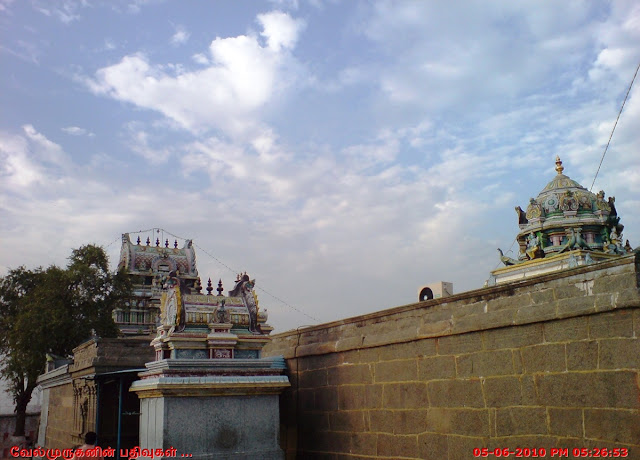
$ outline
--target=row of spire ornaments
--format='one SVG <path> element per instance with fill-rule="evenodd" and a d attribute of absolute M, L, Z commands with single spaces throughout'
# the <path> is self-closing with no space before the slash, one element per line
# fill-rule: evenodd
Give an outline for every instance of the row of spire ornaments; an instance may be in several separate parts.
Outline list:
<path fill-rule="evenodd" d="M 160 247 L 160 239 L 156 237 L 155 247 Z M 147 236 L 146 242 L 146 246 L 150 246 L 151 242 L 150 238 L 148 237 Z M 176 250 L 178 248 L 178 244 L 177 240 L 174 240 L 174 242 L 173 246 Z M 166 249 L 169 247 L 169 241 L 167 238 L 164 244 Z M 137 243 L 138 247 L 141 243 L 141 239 L 139 235 L 137 238 Z"/>

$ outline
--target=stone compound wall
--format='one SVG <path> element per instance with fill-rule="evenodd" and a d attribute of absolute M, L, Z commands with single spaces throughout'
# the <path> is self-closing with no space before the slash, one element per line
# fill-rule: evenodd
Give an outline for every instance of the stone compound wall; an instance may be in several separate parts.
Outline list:
<path fill-rule="evenodd" d="M 472 459 L 474 448 L 545 448 L 548 459 L 552 448 L 566 448 L 571 459 L 573 448 L 628 448 L 628 458 L 640 459 L 640 255 L 629 255 L 613 261 L 578 268 L 517 283 L 483 289 L 276 335 L 264 354 L 286 356 L 292 387 L 281 396 L 281 443 L 289 459 Z"/>

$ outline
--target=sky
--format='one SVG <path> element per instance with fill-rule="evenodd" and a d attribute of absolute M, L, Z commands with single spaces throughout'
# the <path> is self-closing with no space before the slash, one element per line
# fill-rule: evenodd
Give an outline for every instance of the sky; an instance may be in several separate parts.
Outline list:
<path fill-rule="evenodd" d="M 91 243 L 102 245 L 116 265 L 123 233 L 164 238 L 191 238 L 196 245 L 197 265 L 202 281 L 222 279 L 226 290 L 232 288 L 236 272 L 245 271 L 256 280 L 260 302 L 276 332 L 355 316 L 415 302 L 421 285 L 439 281 L 452 282 L 455 293 L 481 288 L 499 261 L 496 247 L 517 258 L 513 243 L 518 230 L 515 206 L 525 206 L 554 177 L 555 157 L 560 155 L 567 175 L 589 189 L 640 57 L 640 4 L 635 1 L 375 1 L 222 1 L 0 0 L 0 276 L 19 266 L 65 265 L 72 249 Z M 632 247 L 640 246 L 640 84 L 635 82 L 593 189 L 615 196 L 618 213 Z"/>

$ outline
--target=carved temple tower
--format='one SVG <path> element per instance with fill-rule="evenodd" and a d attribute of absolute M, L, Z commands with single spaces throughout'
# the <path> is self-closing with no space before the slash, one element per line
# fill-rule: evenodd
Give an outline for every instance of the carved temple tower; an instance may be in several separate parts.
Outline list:
<path fill-rule="evenodd" d="M 612 259 L 632 252 L 633 250 L 628 240 L 623 244 L 622 234 L 623 226 L 620 222 L 615 206 L 615 197 L 605 198 L 604 190 L 594 194 L 564 174 L 564 168 L 559 157 L 556 157 L 556 175 L 543 189 L 536 198 L 531 198 L 525 212 L 519 206 L 515 208 L 518 216 L 519 233 L 516 238 L 519 250 L 518 258 L 506 257 L 499 248 L 501 260 L 505 266 L 491 272 L 489 285 L 506 283 L 560 270 Z"/>

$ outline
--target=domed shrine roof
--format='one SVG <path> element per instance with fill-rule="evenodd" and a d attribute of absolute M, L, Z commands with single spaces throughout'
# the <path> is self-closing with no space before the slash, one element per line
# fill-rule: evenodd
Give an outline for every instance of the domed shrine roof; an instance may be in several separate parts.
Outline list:
<path fill-rule="evenodd" d="M 505 282 L 560 269 L 586 264 L 632 252 L 629 242 L 623 243 L 622 234 L 623 226 L 620 222 L 615 206 L 615 197 L 605 198 L 604 190 L 594 194 L 566 175 L 560 158 L 556 157 L 556 175 L 543 189 L 536 198 L 530 198 L 525 212 L 520 206 L 515 208 L 518 218 L 519 232 L 516 238 L 519 248 L 519 253 L 517 259 L 505 256 L 499 248 L 501 260 L 506 267 L 492 272 L 492 282 Z"/>

